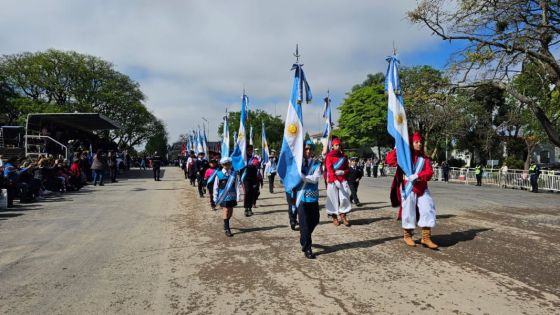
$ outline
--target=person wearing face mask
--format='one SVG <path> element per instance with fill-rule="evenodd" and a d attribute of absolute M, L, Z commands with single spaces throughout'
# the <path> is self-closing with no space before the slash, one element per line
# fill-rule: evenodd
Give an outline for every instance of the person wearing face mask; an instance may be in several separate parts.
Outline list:
<path fill-rule="evenodd" d="M 411 152 L 413 169 L 413 174 L 409 176 L 404 175 L 400 168 L 396 176 L 397 182 L 401 184 L 397 189 L 404 188 L 408 181 L 412 181 L 413 185 L 410 194 L 406 200 L 400 200 L 401 208 L 402 227 L 404 231 L 404 242 L 409 246 L 413 247 L 417 245 L 412 238 L 413 232 L 417 224 L 422 230 L 422 237 L 420 242 L 422 245 L 431 249 L 437 249 L 438 245 L 431 240 L 431 229 L 435 226 L 436 218 L 436 209 L 428 187 L 428 182 L 434 174 L 431 166 L 431 162 L 423 151 L 423 141 L 420 133 L 415 132 L 411 138 L 412 146 Z M 386 155 L 386 163 L 392 166 L 397 166 L 397 153 L 395 148 Z M 419 218 L 417 218 L 417 208 L 418 210 Z"/>
<path fill-rule="evenodd" d="M 325 162 L 327 175 L 327 199 L 325 207 L 326 207 L 327 214 L 331 215 L 333 224 L 338 227 L 342 223 L 349 228 L 350 224 L 346 215 L 351 209 L 351 205 L 349 197 L 349 187 L 347 181 L 347 177 L 349 170 L 349 164 L 348 159 L 341 147 L 342 143 L 339 137 L 332 140 L 332 150 L 326 154 Z"/>

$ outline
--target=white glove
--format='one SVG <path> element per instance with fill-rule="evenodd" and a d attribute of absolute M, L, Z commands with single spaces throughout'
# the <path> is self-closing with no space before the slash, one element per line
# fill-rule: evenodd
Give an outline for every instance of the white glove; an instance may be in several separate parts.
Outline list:
<path fill-rule="evenodd" d="M 418 177 L 418 175 L 416 174 L 412 174 L 414 175 L 411 175 L 407 177 L 407 181 L 413 181 L 417 179 Z"/>
<path fill-rule="evenodd" d="M 339 176 L 344 175 L 344 171 L 342 170 L 337 170 L 336 172 L 335 170 L 335 175 Z"/>

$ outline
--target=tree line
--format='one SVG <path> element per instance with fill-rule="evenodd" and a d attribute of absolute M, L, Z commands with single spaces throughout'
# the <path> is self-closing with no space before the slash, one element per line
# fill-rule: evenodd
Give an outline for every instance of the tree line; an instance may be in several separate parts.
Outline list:
<path fill-rule="evenodd" d="M 126 75 L 117 71 L 111 63 L 94 56 L 72 52 L 51 49 L 43 52 L 24 52 L 0 57 L 0 125 L 24 125 L 27 113 L 88 112 L 94 112 L 102 114 L 118 123 L 122 128 L 99 134 L 114 142 L 122 149 L 131 149 L 135 146 L 142 144 L 153 138 L 167 139 L 166 125 L 145 106 L 145 97 L 140 88 L 139 84 Z"/>

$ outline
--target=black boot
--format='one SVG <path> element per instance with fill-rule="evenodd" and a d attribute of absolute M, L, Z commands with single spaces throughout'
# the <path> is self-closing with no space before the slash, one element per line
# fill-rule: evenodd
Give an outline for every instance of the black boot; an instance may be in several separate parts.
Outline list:
<path fill-rule="evenodd" d="M 249 215 L 247 216 L 252 216 L 253 214 L 252 209 L 250 208 L 248 209 L 248 213 Z"/>
<path fill-rule="evenodd" d="M 316 257 L 313 253 L 311 249 L 309 249 L 305 251 L 304 254 L 306 258 L 311 259 L 315 259 Z"/>
<path fill-rule="evenodd" d="M 232 232 L 231 232 L 229 223 L 229 219 L 224 219 L 224 231 L 226 236 L 231 237 L 233 236 Z"/>
<path fill-rule="evenodd" d="M 247 217 L 251 216 L 250 215 L 249 210 L 250 209 L 246 208 L 245 209 L 244 215 Z"/>

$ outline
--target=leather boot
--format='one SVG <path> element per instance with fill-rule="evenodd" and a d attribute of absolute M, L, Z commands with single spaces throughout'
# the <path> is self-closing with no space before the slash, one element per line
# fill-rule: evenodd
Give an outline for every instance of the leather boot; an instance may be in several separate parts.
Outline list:
<path fill-rule="evenodd" d="M 412 238 L 412 229 L 404 229 L 404 241 L 406 244 L 407 245 L 411 247 L 415 247 L 416 245 L 413 239 Z"/>
<path fill-rule="evenodd" d="M 421 244 L 424 246 L 434 250 L 438 248 L 438 245 L 431 241 L 431 228 L 427 227 L 423 227 L 422 230 L 422 235 Z"/>
<path fill-rule="evenodd" d="M 340 225 L 340 221 L 339 223 L 337 215 L 333 214 L 332 216 L 332 220 L 334 221 L 332 221 L 335 226 L 339 226 Z"/>
<path fill-rule="evenodd" d="M 347 227 L 351 226 L 350 225 L 350 222 L 348 220 L 346 216 L 346 214 L 340 214 L 340 217 L 343 224 Z"/>

